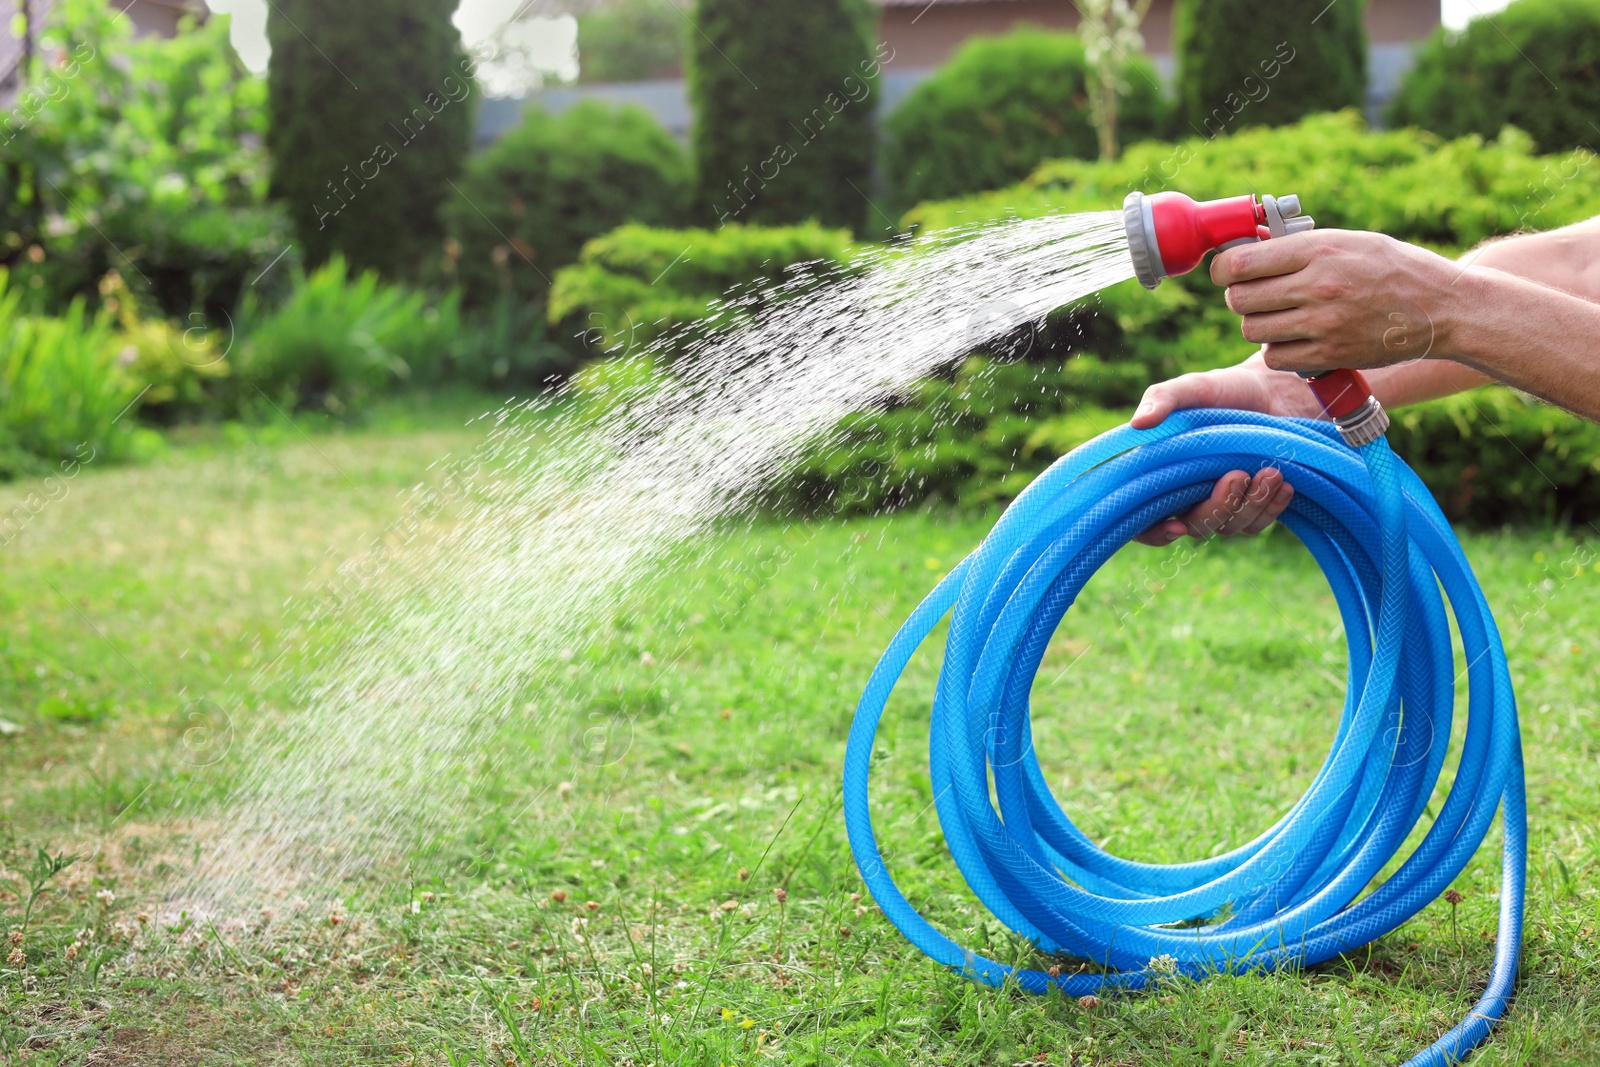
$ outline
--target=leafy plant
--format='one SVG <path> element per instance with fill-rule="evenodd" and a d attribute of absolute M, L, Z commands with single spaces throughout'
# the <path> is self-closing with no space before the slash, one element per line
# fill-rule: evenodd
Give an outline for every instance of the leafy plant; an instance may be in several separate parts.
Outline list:
<path fill-rule="evenodd" d="M 62 316 L 53 318 L 18 313 L 19 296 L 0 275 L 0 442 L 51 462 L 83 460 L 85 453 L 101 457 L 122 455 L 133 430 L 133 420 L 121 421 L 138 396 L 139 386 L 120 358 L 121 347 L 107 319 L 89 315 L 81 299 L 73 302 Z"/>
<path fill-rule="evenodd" d="M 1600 133 L 1595 124 L 1600 112 L 1600 3 L 1595 0 L 1519 0 L 1491 17 L 1472 18 L 1464 31 L 1438 30 L 1426 43 L 1390 105 L 1389 122 L 1420 126 L 1450 137 L 1474 133 L 1493 138 L 1508 123 L 1527 131 L 1542 150 L 1550 153 L 1579 146 L 1600 149 Z"/>
<path fill-rule="evenodd" d="M 1125 416 L 1126 409 L 1149 382 L 1239 361 L 1249 352 L 1236 322 L 1202 269 L 1150 292 L 1130 281 L 1103 291 L 1095 305 L 1058 310 L 1029 348 L 1028 361 L 1007 367 L 972 361 L 953 379 L 931 378 L 884 410 L 858 414 L 840 424 L 836 441 L 810 455 L 776 495 L 787 505 L 867 511 L 929 499 L 972 505 L 1009 497 L 1057 456 Z M 1064 160 L 1047 163 L 1020 185 L 959 200 L 921 205 L 906 217 L 913 227 L 935 229 L 982 221 L 1114 208 L 1129 189 L 1178 187 L 1201 200 L 1238 193 L 1241 173 L 1261 190 L 1299 193 L 1321 225 L 1379 230 L 1450 253 L 1528 226 L 1555 226 L 1600 214 L 1600 169 L 1578 166 L 1554 196 L 1543 182 L 1558 160 L 1533 154 L 1528 136 L 1513 129 L 1487 143 L 1474 135 L 1450 141 L 1414 130 L 1368 132 L 1354 113 L 1313 116 L 1293 126 L 1240 132 L 1227 138 L 1135 145 L 1115 163 Z M 1476 523 L 1600 516 L 1600 430 L 1563 412 L 1502 390 L 1489 390 L 1400 411 L 1389 437 L 1455 519 Z"/>
<path fill-rule="evenodd" d="M 434 381 L 442 374 L 451 343 L 460 333 L 459 301 L 453 293 L 432 304 L 424 293 L 382 282 L 374 270 L 352 275 L 341 257 L 335 256 L 323 267 L 297 280 L 290 296 L 279 308 L 269 310 L 252 301 L 246 304 L 241 330 L 243 337 L 234 359 L 234 406 L 243 411 L 267 403 L 290 409 L 299 406 L 318 407 L 335 414 L 348 413 L 374 396 L 406 384 Z"/>
<path fill-rule="evenodd" d="M 56 891 L 50 884 L 59 874 L 81 858 L 78 854 L 57 853 L 52 855 L 45 848 L 36 846 L 36 852 L 26 870 L 20 872 L 27 886 L 25 891 L 13 885 L 8 880 L 0 880 L 0 887 L 9 891 L 21 902 L 24 910 L 20 930 L 25 938 L 34 908 L 47 893 Z"/>
<path fill-rule="evenodd" d="M 1085 44 L 1075 35 L 1023 27 L 1004 35 L 969 39 L 942 68 L 916 86 L 885 120 L 884 168 L 895 202 L 902 209 L 923 200 L 952 197 L 997 188 L 1021 180 L 1045 160 L 1064 157 L 1095 158 L 1099 143 L 1089 106 Z M 1127 87 L 1120 103 L 1119 133 L 1125 142 L 1161 134 L 1168 117 L 1153 65 L 1138 58 L 1122 68 L 1118 75 Z"/>
<path fill-rule="evenodd" d="M 266 202 L 265 83 L 244 71 L 228 42 L 228 19 L 219 16 L 203 26 L 188 25 L 173 39 L 130 37 L 128 19 L 98 0 L 67 0 L 56 6 L 0 140 L 0 207 L 4 239 L 0 251 L 31 311 L 46 312 L 64 309 L 76 295 L 93 299 L 100 278 L 113 269 L 123 272 L 139 296 L 170 317 L 232 308 L 263 262 L 283 251 L 287 242 L 285 219 Z"/>
<path fill-rule="evenodd" d="M 488 307 L 501 298 L 541 302 L 557 269 L 576 260 L 584 242 L 631 220 L 653 225 L 669 225 L 683 221 L 690 173 L 684 152 L 645 110 L 634 106 L 614 108 L 595 102 L 583 102 L 555 117 L 537 108 L 527 109 L 522 124 L 472 160 L 447 211 L 453 243 L 447 267 L 473 307 Z"/>

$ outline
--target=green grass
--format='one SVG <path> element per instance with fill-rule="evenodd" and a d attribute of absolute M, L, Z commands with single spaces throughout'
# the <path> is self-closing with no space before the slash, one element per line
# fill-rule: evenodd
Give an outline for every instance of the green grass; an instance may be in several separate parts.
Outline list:
<path fill-rule="evenodd" d="M 765 524 L 720 539 L 608 621 L 599 640 L 574 655 L 553 711 L 501 727 L 462 826 L 348 885 L 336 916 L 283 900 L 242 928 L 156 912 L 155 894 L 192 867 L 234 763 L 191 758 L 214 740 L 204 710 L 237 697 L 250 716 L 281 713 L 281 692 L 238 692 L 258 659 L 293 645 L 280 605 L 380 532 L 433 461 L 478 439 L 461 421 L 490 402 L 467 397 L 438 412 L 392 409 L 363 428 L 194 433 L 147 466 L 88 468 L 0 551 L 0 717 L 18 728 L 0 739 L 0 847 L 12 872 L 25 872 L 39 850 L 80 855 L 35 903 L 18 966 L 0 965 L 0 1063 L 189 1064 L 1013 1064 L 1384 1064 L 1397 1062 L 1457 1021 L 1482 989 L 1495 924 L 1498 829 L 1457 883 L 1461 905 L 1436 901 L 1400 930 L 1345 960 L 1302 973 L 1171 983 L 1151 994 L 1104 998 L 1098 1007 L 975 987 L 920 958 L 859 893 L 838 810 L 839 763 L 856 696 L 880 649 L 923 592 L 983 536 L 993 519 L 918 513 L 849 523 Z M 1303 791 L 1332 737 L 1343 686 L 1343 646 L 1332 601 L 1309 558 L 1284 534 L 1182 550 L 1125 549 L 1092 583 L 1055 638 L 1033 692 L 1038 746 L 1056 796 L 1087 832 L 1123 855 L 1163 862 L 1212 854 L 1254 836 Z M 1513 1013 L 1474 1064 L 1600 1063 L 1600 696 L 1600 573 L 1560 530 L 1470 535 L 1464 543 L 1506 632 L 1524 721 L 1532 835 L 1527 950 Z M 935 643 L 911 664 L 881 736 L 876 817 L 903 886 L 923 911 L 975 948 L 1019 960 L 1029 951 L 978 906 L 944 852 L 926 773 L 926 712 L 939 661 Z M 0 488 L 0 514 L 31 491 L 26 483 Z M 8 899 L 4 925 L 20 930 L 24 903 Z"/>

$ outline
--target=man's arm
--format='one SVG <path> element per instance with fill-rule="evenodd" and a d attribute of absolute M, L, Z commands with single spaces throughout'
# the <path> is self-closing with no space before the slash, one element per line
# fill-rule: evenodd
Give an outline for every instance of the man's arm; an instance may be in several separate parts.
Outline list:
<path fill-rule="evenodd" d="M 1317 239 L 1290 278 L 1320 258 L 1325 263 L 1319 275 L 1294 282 L 1295 301 L 1282 302 L 1284 291 L 1250 292 L 1259 281 L 1283 281 L 1279 275 L 1232 279 L 1238 255 L 1278 244 L 1275 254 L 1291 252 L 1287 238 L 1221 253 L 1213 262 L 1213 278 L 1241 289 L 1238 304 L 1230 287 L 1229 305 L 1245 314 L 1244 333 L 1282 326 L 1281 311 L 1310 311 L 1298 325 L 1356 338 L 1363 351 L 1352 363 L 1325 363 L 1308 370 L 1343 365 L 1363 366 L 1378 398 L 1391 409 L 1461 391 L 1498 378 L 1594 417 L 1600 411 L 1600 265 L 1600 217 L 1550 232 L 1498 239 L 1479 247 L 1456 263 L 1378 235 L 1324 231 L 1296 236 Z M 1156 425 L 1175 409 L 1206 406 L 1237 407 L 1285 416 L 1320 416 L 1307 387 L 1295 374 L 1271 368 L 1319 353 L 1310 336 L 1293 338 L 1269 344 L 1237 367 L 1184 376 L 1149 387 L 1131 423 L 1141 429 Z M 1276 471 L 1265 470 L 1239 484 L 1244 471 L 1223 478 L 1211 498 L 1186 515 L 1157 525 L 1139 539 L 1158 546 L 1189 535 L 1252 533 L 1269 526 L 1293 496 Z M 1347 256 L 1323 256 L 1322 244 L 1354 246 L 1358 266 L 1349 268 Z M 1392 270 L 1415 283 L 1409 289 L 1368 275 Z"/>
<path fill-rule="evenodd" d="M 1242 330 L 1247 339 L 1265 343 L 1264 360 L 1273 369 L 1314 372 L 1338 367 L 1385 368 L 1415 360 L 1456 362 L 1590 417 L 1600 417 L 1600 302 L 1600 265 L 1600 226 L 1585 225 L 1489 247 L 1464 265 L 1380 234 L 1349 231 L 1312 232 L 1230 250 L 1213 260 L 1212 278 L 1226 287 L 1229 306 L 1243 317 Z M 1457 371 L 1429 371 L 1379 375 L 1389 389 L 1471 381 Z M 1506 268 L 1531 271 L 1543 281 L 1518 276 Z M 1416 397 L 1396 396 L 1402 404 Z"/>

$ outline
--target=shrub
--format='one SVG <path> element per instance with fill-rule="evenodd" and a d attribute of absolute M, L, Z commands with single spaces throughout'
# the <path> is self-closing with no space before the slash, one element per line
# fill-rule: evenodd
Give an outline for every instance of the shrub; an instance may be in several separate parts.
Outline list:
<path fill-rule="evenodd" d="M 1236 362 L 1251 350 L 1204 271 L 1196 271 L 1149 292 L 1130 282 L 1108 288 L 1088 309 L 1061 311 L 1029 357 L 1045 366 L 987 370 L 973 363 L 953 382 L 932 378 L 887 410 L 861 413 L 843 422 L 839 446 L 817 449 L 775 493 L 792 504 L 864 511 L 929 498 L 973 505 L 1008 497 L 1057 456 L 1102 428 L 1102 413 L 1125 406 L 1150 381 Z M 938 228 L 1000 219 L 1115 208 L 1130 187 L 1152 192 L 1172 184 L 1201 199 L 1237 194 L 1243 174 L 1257 190 L 1299 193 L 1320 224 L 1380 230 L 1451 253 L 1526 226 L 1552 227 L 1600 214 L 1600 168 L 1581 167 L 1554 197 L 1541 184 L 1555 160 L 1531 154 L 1528 136 L 1511 130 L 1488 142 L 1474 136 L 1451 141 L 1409 130 L 1368 133 L 1354 114 L 1314 116 L 1292 127 L 1247 131 L 1224 139 L 1137 145 L 1117 162 L 1057 161 L 1045 165 L 1017 187 L 955 201 L 922 205 L 907 216 L 913 226 Z M 1600 514 L 1596 483 L 1600 431 L 1571 415 L 1492 389 L 1398 412 L 1391 439 L 1455 519 L 1486 524 L 1523 517 L 1586 518 Z M 1085 355 L 1063 362 L 1062 349 L 1070 344 Z M 1049 403 L 1036 398 L 1041 388 L 1055 396 Z M 1530 468 L 1516 452 L 1535 458 Z"/>
<path fill-rule="evenodd" d="M 281 0 L 270 7 L 267 28 L 271 45 L 269 146 L 273 154 L 272 194 L 286 206 L 310 264 L 319 264 L 340 252 L 356 270 L 375 269 L 392 278 L 411 277 L 436 250 L 443 233 L 440 210 L 471 146 L 475 61 L 465 56 L 451 19 L 457 0 Z"/>
<path fill-rule="evenodd" d="M 1578 146 L 1600 147 L 1595 117 L 1600 116 L 1600 0 L 1518 0 L 1492 18 L 1474 18 L 1463 32 L 1437 31 L 1423 48 L 1388 109 L 1390 123 L 1417 125 L 1451 137 L 1471 133 L 1492 138 L 1508 123 L 1527 131 L 1544 151 L 1553 152 Z"/>
<path fill-rule="evenodd" d="M 108 314 L 114 318 L 118 332 L 119 358 L 128 375 L 143 386 L 139 399 L 139 414 L 144 421 L 168 424 L 211 412 L 218 398 L 208 386 L 217 386 L 231 369 L 226 357 L 233 341 L 231 332 L 218 335 L 206 328 L 204 315 L 191 314 L 187 330 L 159 317 L 142 315 L 137 295 L 130 291 L 119 273 L 114 271 L 101 280 L 100 291 Z"/>
<path fill-rule="evenodd" d="M 687 27 L 683 15 L 672 0 L 616 0 L 578 14 L 579 79 L 583 82 L 623 82 L 677 77 L 683 69 Z"/>
<path fill-rule="evenodd" d="M 471 315 L 463 324 L 462 334 L 450 345 L 450 369 L 452 376 L 481 388 L 498 390 L 509 386 L 542 387 L 565 375 L 575 364 L 575 358 L 548 337 L 544 306 L 505 295 L 487 309 Z"/>
<path fill-rule="evenodd" d="M 451 343 L 460 333 L 458 301 L 452 294 L 432 307 L 424 294 L 380 281 L 375 270 L 352 275 L 338 255 L 308 277 L 298 278 L 292 294 L 282 306 L 270 311 L 251 301 L 246 304 L 241 327 L 242 340 L 234 356 L 234 405 L 246 413 L 267 404 L 289 409 L 299 406 L 319 407 L 338 415 L 358 408 L 369 399 L 405 383 L 425 383 L 440 378 Z"/>
<path fill-rule="evenodd" d="M 1011 500 L 1054 461 L 1103 431 L 1126 422 L 1132 410 L 1071 401 L 1072 394 L 1051 389 L 1052 402 L 1017 404 L 1055 376 L 1050 370 L 1007 383 L 1004 369 L 991 389 L 974 383 L 996 373 L 994 367 L 976 359 L 969 362 L 955 382 L 929 381 L 906 404 L 882 411 L 858 413 L 844 420 L 832 442 L 812 449 L 772 494 L 772 503 L 787 509 L 859 515 L 930 500 L 960 507 L 986 507 Z M 1452 522 L 1483 528 L 1511 523 L 1592 522 L 1600 518 L 1600 426 L 1504 387 L 1488 387 L 1398 410 L 1387 438 L 1396 452 L 1411 465 Z"/>
<path fill-rule="evenodd" d="M 1023 27 L 1005 35 L 970 39 L 939 71 L 917 85 L 885 120 L 884 169 L 896 203 L 903 208 L 922 200 L 946 198 L 999 187 L 1021 180 L 1044 160 L 1063 157 L 1095 158 L 1098 142 L 1087 105 L 1085 47 L 1077 36 Z M 1119 127 L 1124 143 L 1163 134 L 1167 116 L 1155 70 L 1147 60 L 1137 59 L 1122 74 L 1130 89 L 1121 104 Z"/>
<path fill-rule="evenodd" d="M 1325 0 L 1284 0 L 1266 5 L 1253 0 L 1185 0 L 1175 8 L 1173 38 L 1178 67 L 1177 88 L 1180 117 L 1193 130 L 1211 135 L 1248 125 L 1286 125 L 1312 113 L 1361 106 L 1365 100 L 1367 48 L 1361 3 L 1329 3 Z"/>
<path fill-rule="evenodd" d="M 122 418 L 138 397 L 140 386 L 118 361 L 120 345 L 108 321 L 89 315 L 81 300 L 74 302 L 62 316 L 56 318 L 19 314 L 19 294 L 11 291 L 0 274 L 0 468 L 11 477 L 21 472 L 20 454 L 41 458 L 51 466 L 91 456 L 114 457 L 124 453 L 135 428 L 135 420 Z"/>
<path fill-rule="evenodd" d="M 926 500 L 966 506 L 982 506 L 1014 497 L 1035 475 L 1066 450 L 1125 420 L 1127 415 L 1108 412 L 1099 400 L 1126 405 L 1132 398 L 1115 370 L 1090 355 L 1046 365 L 999 361 L 985 357 L 969 358 L 951 379 L 929 379 L 887 410 L 854 414 L 844 419 L 833 438 L 812 448 L 773 493 L 770 503 L 789 509 L 850 514 L 869 513 Z"/>
<path fill-rule="evenodd" d="M 693 150 L 697 173 L 697 210 L 704 220 L 781 224 L 815 220 L 831 226 L 860 227 L 869 208 L 862 191 L 868 188 L 874 141 L 871 97 L 884 53 L 874 51 L 876 9 L 870 0 L 808 0 L 804 3 L 776 3 L 753 0 L 698 0 L 688 75 L 695 115 Z"/>
<path fill-rule="evenodd" d="M 541 302 L 557 269 L 576 260 L 584 242 L 630 220 L 663 227 L 683 221 L 690 177 L 684 152 L 645 110 L 634 106 L 611 108 L 595 102 L 583 102 L 556 116 L 531 107 L 518 127 L 471 161 L 461 182 L 462 192 L 446 210 L 451 233 L 460 248 L 454 269 L 470 304 L 486 308 L 502 297 Z"/>
<path fill-rule="evenodd" d="M 1414 130 L 1368 131 L 1355 113 L 1310 116 L 1294 126 L 1246 131 L 1224 138 L 1135 145 L 1113 163 L 1064 160 L 1047 163 L 1016 187 L 954 201 L 920 205 L 905 217 L 912 227 L 940 228 L 1008 218 L 1116 208 L 1129 189 L 1178 188 L 1201 200 L 1254 190 L 1298 193 L 1320 226 L 1377 230 L 1448 253 L 1461 252 L 1490 237 L 1530 227 L 1549 228 L 1600 214 L 1600 167 L 1584 167 L 1552 197 L 1545 188 L 1551 168 L 1564 161 L 1533 155 L 1528 137 L 1513 130 L 1487 143 L 1475 135 L 1450 141 Z M 1088 334 L 1087 348 L 1109 359 L 1136 361 L 1152 380 L 1238 361 L 1250 350 L 1203 268 L 1147 292 L 1132 281 L 1103 290 L 1094 315 L 1076 324 Z"/>
<path fill-rule="evenodd" d="M 288 226 L 279 208 L 265 203 L 267 160 L 260 141 L 265 128 L 265 83 L 244 71 L 228 42 L 228 19 L 219 17 L 201 28 L 188 25 L 173 39 L 129 37 L 129 20 L 99 0 L 70 0 L 55 7 L 29 74 L 29 83 L 5 117 L 0 139 L 0 254 L 31 311 L 59 312 L 78 296 L 94 301 L 99 280 L 110 270 L 121 271 L 140 299 L 169 317 L 209 311 L 220 323 L 223 310 L 233 308 L 253 277 L 288 244 Z"/>
<path fill-rule="evenodd" d="M 1483 526 L 1531 522 L 1592 522 L 1600 517 L 1600 427 L 1563 410 L 1503 387 L 1488 387 L 1397 411 L 1388 436 L 1393 449 L 1410 463 L 1452 520 Z"/>
<path fill-rule="evenodd" d="M 812 224 L 790 227 L 765 227 L 730 224 L 716 230 L 670 230 L 629 224 L 585 244 L 578 263 L 558 272 L 549 298 L 549 318 L 565 336 L 579 336 L 589 350 L 623 352 L 652 346 L 677 328 L 722 314 L 744 314 L 745 304 L 737 311 L 719 306 L 719 298 L 736 286 L 768 283 L 796 276 L 795 268 L 811 263 L 825 267 L 845 265 L 852 251 L 849 232 Z"/>

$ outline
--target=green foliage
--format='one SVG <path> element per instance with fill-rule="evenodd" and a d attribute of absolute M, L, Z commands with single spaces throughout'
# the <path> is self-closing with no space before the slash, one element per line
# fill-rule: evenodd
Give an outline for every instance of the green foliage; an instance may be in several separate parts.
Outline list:
<path fill-rule="evenodd" d="M 578 15 L 579 80 L 583 82 L 623 82 L 677 77 L 683 70 L 688 22 L 673 0 L 614 0 Z"/>
<path fill-rule="evenodd" d="M 1424 46 L 1388 110 L 1390 123 L 1418 125 L 1450 137 L 1473 133 L 1492 138 L 1508 123 L 1527 131 L 1543 151 L 1554 152 L 1579 146 L 1600 147 L 1600 130 L 1595 126 L 1600 112 L 1600 3 L 1595 0 L 1519 0 L 1492 17 L 1474 18 L 1463 31 L 1438 30 Z"/>
<path fill-rule="evenodd" d="M 451 18 L 457 0 L 279 0 L 270 7 L 267 29 L 271 45 L 269 146 L 273 157 L 271 194 L 285 205 L 310 264 L 320 264 L 340 252 L 356 270 L 375 269 L 392 278 L 413 277 L 437 251 L 443 232 L 440 210 L 469 150 L 474 118 L 474 60 L 465 55 Z"/>
<path fill-rule="evenodd" d="M 1266 5 L 1252 0 L 1186 0 L 1175 7 L 1173 41 L 1178 64 L 1177 85 L 1180 119 L 1196 132 L 1212 136 L 1246 126 L 1289 124 L 1311 113 L 1360 106 L 1365 102 L 1367 45 L 1363 19 L 1364 4 L 1354 0 L 1330 4 L 1325 0 L 1284 0 Z"/>
<path fill-rule="evenodd" d="M 1487 142 L 1474 136 L 1448 140 L 1414 130 L 1368 131 L 1356 113 L 1311 116 L 1294 126 L 1244 131 L 1227 138 L 1134 145 L 1115 163 L 1064 160 L 1046 164 L 1018 186 L 954 201 L 920 205 L 905 217 L 910 225 L 934 229 L 998 219 L 1116 208 L 1133 187 L 1148 193 L 1174 187 L 1202 200 L 1236 194 L 1243 189 L 1297 193 L 1320 225 L 1380 231 L 1448 253 L 1461 252 L 1490 237 L 1528 228 L 1550 228 L 1600 214 L 1600 167 L 1583 167 L 1552 196 L 1545 187 L 1552 169 L 1566 161 L 1534 155 L 1527 137 L 1513 131 Z M 1239 361 L 1250 349 L 1203 268 L 1147 292 L 1132 281 L 1103 291 L 1096 316 L 1083 322 L 1088 348 L 1112 360 L 1133 360 L 1154 380 Z"/>
<path fill-rule="evenodd" d="M 795 268 L 812 263 L 823 269 L 844 266 L 853 252 L 849 231 L 812 224 L 788 227 L 760 227 L 732 223 L 715 230 L 691 229 L 679 230 L 627 225 L 585 244 L 578 263 L 558 272 L 549 298 L 549 317 L 565 336 L 579 335 L 591 351 L 623 352 L 651 346 L 679 327 L 715 318 L 724 323 L 758 308 L 760 285 L 798 277 Z M 735 306 L 719 304 L 719 298 L 737 286 L 747 286 L 751 299 Z"/>
<path fill-rule="evenodd" d="M 1099 423 L 1098 411 L 1130 404 L 1146 384 L 1182 373 L 1236 363 L 1251 350 L 1205 271 L 1198 270 L 1147 292 L 1132 281 L 1105 290 L 1091 309 L 1061 311 L 1031 347 L 1038 366 L 992 369 L 971 362 L 953 382 L 933 378 L 888 411 L 864 413 L 845 421 L 837 448 L 818 450 L 778 493 L 787 503 L 861 511 L 932 498 L 966 505 L 1010 497 L 1048 463 L 1085 439 Z M 1511 130 L 1489 143 L 1473 136 L 1449 141 L 1413 130 L 1367 132 L 1355 114 L 1313 116 L 1294 126 L 1242 132 L 1224 139 L 1136 145 L 1114 163 L 1063 160 L 1046 164 L 1016 187 L 954 201 L 921 205 L 906 217 L 913 226 L 934 229 L 1001 219 L 1114 208 L 1131 187 L 1148 192 L 1175 186 L 1201 200 L 1236 194 L 1242 174 L 1263 191 L 1297 192 L 1320 225 L 1379 230 L 1451 253 L 1518 229 L 1552 227 L 1600 214 L 1600 168 L 1580 167 L 1554 197 L 1542 185 L 1556 159 L 1534 155 L 1526 135 Z M 1392 438 L 1455 518 L 1484 524 L 1512 519 L 1600 515 L 1591 465 L 1600 450 L 1600 432 L 1575 417 L 1495 391 L 1400 412 Z M 1052 406 L 1033 399 L 1041 385 L 1056 395 Z M 1092 354 L 1062 361 L 1066 347 Z M 1536 472 L 1517 454 L 1535 457 Z"/>
<path fill-rule="evenodd" d="M 24 88 L 0 130 L 0 217 L 4 232 L 1 253 L 29 307 L 39 312 L 59 311 L 79 296 L 92 299 L 99 281 L 110 269 L 122 272 L 139 297 L 173 316 L 231 308 L 256 272 L 288 243 L 282 213 L 265 203 L 267 160 L 263 148 L 265 83 L 244 71 L 229 43 L 226 17 L 186 28 L 175 39 L 130 39 L 128 19 L 98 0 L 69 0 L 55 9 Z"/>
<path fill-rule="evenodd" d="M 268 310 L 253 300 L 246 303 L 241 330 L 243 338 L 233 358 L 235 409 L 247 412 L 274 405 L 287 411 L 304 405 L 341 415 L 400 385 L 432 382 L 441 376 L 450 347 L 461 331 L 458 301 L 454 294 L 432 304 L 425 294 L 381 281 L 374 270 L 352 275 L 338 255 L 307 277 L 298 277 L 292 294 L 279 308 Z"/>
<path fill-rule="evenodd" d="M 134 427 L 133 419 L 119 419 L 135 401 L 141 388 L 119 360 L 120 345 L 107 319 L 89 315 L 81 299 L 73 302 L 62 316 L 53 318 L 20 313 L 20 295 L 8 286 L 0 274 L 0 475 L 15 475 L 27 469 L 19 460 L 18 452 L 55 464 L 124 454 Z"/>
<path fill-rule="evenodd" d="M 682 150 L 645 110 L 634 106 L 612 108 L 597 102 L 582 102 L 555 117 L 538 108 L 527 109 L 522 124 L 470 161 L 461 189 L 446 211 L 455 245 L 453 269 L 471 305 L 487 306 L 501 296 L 541 302 L 557 269 L 576 260 L 584 242 L 630 220 L 663 227 L 680 222 L 685 212 L 689 183 L 688 161 Z"/>
<path fill-rule="evenodd" d="M 1125 420 L 1125 414 L 1109 413 L 1103 405 L 1130 404 L 1142 387 L 1141 375 L 1088 355 L 1046 364 L 1001 361 L 979 356 L 968 359 L 951 379 L 929 378 L 894 406 L 882 411 L 857 413 L 844 419 L 833 439 L 813 447 L 774 493 L 771 502 L 781 508 L 847 514 L 870 513 L 927 500 L 978 508 L 1011 499 L 1060 454 Z"/>
<path fill-rule="evenodd" d="M 1600 427 L 1565 411 L 1502 387 L 1489 387 L 1396 411 L 1388 437 L 1395 450 L 1413 466 L 1452 521 L 1488 526 L 1556 521 L 1591 523 L 1600 519 Z"/>
<path fill-rule="evenodd" d="M 693 146 L 697 177 L 696 210 L 703 220 L 787 225 L 812 220 L 834 226 L 860 227 L 869 210 L 864 191 L 868 188 L 873 155 L 873 94 L 879 68 L 890 57 L 885 45 L 874 50 L 876 10 L 870 0 L 809 0 L 805 4 L 774 0 L 698 0 L 688 77 L 695 114 Z"/>
<path fill-rule="evenodd" d="M 970 38 L 947 63 L 916 87 L 885 120 L 886 142 L 883 165 L 896 202 L 903 208 L 924 200 L 957 196 L 1018 182 L 1045 160 L 1060 157 L 1095 158 L 1098 141 L 1087 104 L 1085 46 L 1077 36 L 1023 27 L 1002 36 Z M 1153 65 L 1139 57 L 1121 73 L 1129 89 L 1121 104 L 1119 131 L 1124 143 L 1165 133 L 1167 110 Z"/>
<path fill-rule="evenodd" d="M 571 355 L 549 338 L 543 305 L 505 296 L 498 299 L 488 308 L 472 314 L 464 321 L 462 332 L 450 346 L 450 371 L 453 377 L 481 388 L 499 390 L 507 387 L 542 387 L 561 377 L 572 368 L 574 361 Z"/>

